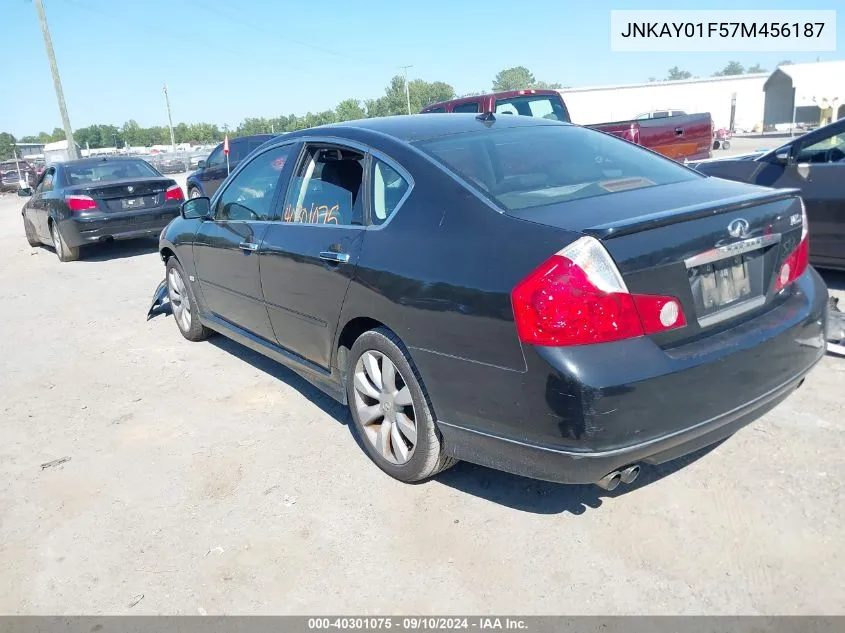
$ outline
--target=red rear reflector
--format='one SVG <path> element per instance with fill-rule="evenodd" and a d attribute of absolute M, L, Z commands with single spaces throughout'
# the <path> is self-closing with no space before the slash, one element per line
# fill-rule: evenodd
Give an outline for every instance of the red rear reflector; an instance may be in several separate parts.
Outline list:
<path fill-rule="evenodd" d="M 515 287 L 512 293 L 512 302 L 518 334 L 522 342 L 535 345 L 562 346 L 602 343 L 632 338 L 685 326 L 686 322 L 680 303 L 674 296 L 634 295 L 629 293 L 614 262 L 599 241 L 591 237 L 583 237 L 551 257 Z"/>
<path fill-rule="evenodd" d="M 180 186 L 178 185 L 172 185 L 166 190 L 164 199 L 167 200 L 179 201 L 184 200 L 184 195 Z"/>
<path fill-rule="evenodd" d="M 65 198 L 65 200 L 70 210 L 74 212 L 96 209 L 97 205 L 93 198 L 85 195 L 70 195 Z"/>
<path fill-rule="evenodd" d="M 779 291 L 799 278 L 806 270 L 809 264 L 809 249 L 808 226 L 806 212 L 802 200 L 802 231 L 801 240 L 798 245 L 785 259 L 780 268 L 776 282 L 776 291 Z"/>

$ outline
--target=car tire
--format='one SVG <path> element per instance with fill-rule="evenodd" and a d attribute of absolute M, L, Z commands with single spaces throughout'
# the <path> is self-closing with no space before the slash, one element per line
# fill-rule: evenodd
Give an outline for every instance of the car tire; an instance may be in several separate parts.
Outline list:
<path fill-rule="evenodd" d="M 23 218 L 25 233 L 27 241 L 30 247 L 36 247 L 41 246 L 41 243 L 37 236 L 33 226 L 26 218 Z"/>
<path fill-rule="evenodd" d="M 58 227 L 58 223 L 54 221 L 50 223 L 50 231 L 54 249 L 58 258 L 62 262 L 69 262 L 78 260 L 80 255 L 80 248 L 68 246 Z"/>
<path fill-rule="evenodd" d="M 429 398 L 419 374 L 398 337 L 385 327 L 364 332 L 355 342 L 350 352 L 346 376 L 347 395 L 355 433 L 368 456 L 381 470 L 398 480 L 409 483 L 425 480 L 454 465 L 459 460 L 445 455 L 441 436 L 436 426 Z M 391 385 L 388 377 L 394 375 Z"/>
<path fill-rule="evenodd" d="M 175 257 L 171 257 L 166 263 L 166 275 L 168 294 L 173 314 L 180 332 L 188 341 L 197 342 L 207 339 L 213 332 L 202 324 L 199 315 L 198 307 L 193 290 L 185 275 L 183 268 Z"/>
<path fill-rule="evenodd" d="M 191 199 L 201 197 L 202 195 L 201 191 L 196 187 L 190 187 L 188 191 L 188 198 Z"/>
<path fill-rule="evenodd" d="M 726 141 L 722 141 L 722 143 L 721 148 L 724 150 L 729 150 L 731 146 L 731 145 L 730 141 L 724 140 Z"/>

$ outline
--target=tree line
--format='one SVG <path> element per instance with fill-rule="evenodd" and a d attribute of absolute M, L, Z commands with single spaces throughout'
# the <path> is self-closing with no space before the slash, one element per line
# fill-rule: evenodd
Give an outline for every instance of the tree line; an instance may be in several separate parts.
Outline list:
<path fill-rule="evenodd" d="M 758 63 L 748 67 L 747 68 L 737 61 L 730 61 L 724 68 L 711 74 L 714 77 L 729 76 L 733 76 L 745 74 L 763 73 L 768 71 Z M 680 69 L 677 65 L 669 69 L 664 81 L 671 81 L 691 79 L 698 79 L 698 76 L 694 77 L 691 72 Z M 791 64 L 792 60 L 783 60 L 777 66 L 781 66 Z M 649 82 L 661 81 L 654 77 L 649 77 Z"/>
<path fill-rule="evenodd" d="M 234 136 L 269 133 L 280 133 L 349 120 L 407 114 L 408 110 L 404 78 L 398 74 L 392 78 L 383 95 L 377 98 L 362 100 L 351 98 L 343 100 L 333 109 L 298 116 L 294 114 L 268 118 L 262 117 L 248 117 L 233 129 L 211 123 L 180 123 L 174 126 L 175 143 L 212 144 L 219 142 L 225 134 Z M 154 145 L 170 145 L 170 129 L 166 126 L 141 127 L 136 120 L 129 120 L 122 125 L 96 124 L 74 130 L 74 139 L 79 146 L 95 149 L 105 147 L 148 147 Z M 415 79 L 408 82 L 411 112 L 418 112 L 429 104 L 456 98 L 456 92 L 450 84 L 440 81 L 429 82 L 421 79 Z M 560 88 L 560 84 L 539 81 L 526 67 L 518 66 L 500 71 L 492 81 L 492 90 L 504 90 L 538 88 Z M 8 133 L 0 133 L 0 159 L 12 157 L 15 142 L 29 142 L 48 143 L 66 139 L 64 129 L 56 127 L 52 132 L 43 132 L 18 139 Z"/>

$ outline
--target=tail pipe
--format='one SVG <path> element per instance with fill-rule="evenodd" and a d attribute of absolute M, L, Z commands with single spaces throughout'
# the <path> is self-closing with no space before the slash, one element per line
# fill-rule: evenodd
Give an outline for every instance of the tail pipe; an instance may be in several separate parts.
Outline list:
<path fill-rule="evenodd" d="M 619 470 L 616 470 L 609 473 L 596 482 L 598 486 L 608 491 L 614 491 L 621 483 L 628 484 L 633 483 L 639 475 L 640 471 L 640 466 L 635 464 Z"/>

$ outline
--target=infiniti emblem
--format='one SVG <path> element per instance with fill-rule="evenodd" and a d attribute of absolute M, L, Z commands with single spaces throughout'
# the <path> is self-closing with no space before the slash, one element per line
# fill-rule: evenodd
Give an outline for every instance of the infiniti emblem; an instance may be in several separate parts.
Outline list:
<path fill-rule="evenodd" d="M 127 190 L 129 193 L 133 193 L 134 191 L 134 187 L 132 186 L 127 186 Z"/>
<path fill-rule="evenodd" d="M 747 220 L 740 218 L 731 222 L 728 226 L 729 236 L 737 238 L 742 238 L 747 236 L 749 231 L 749 224 Z"/>

